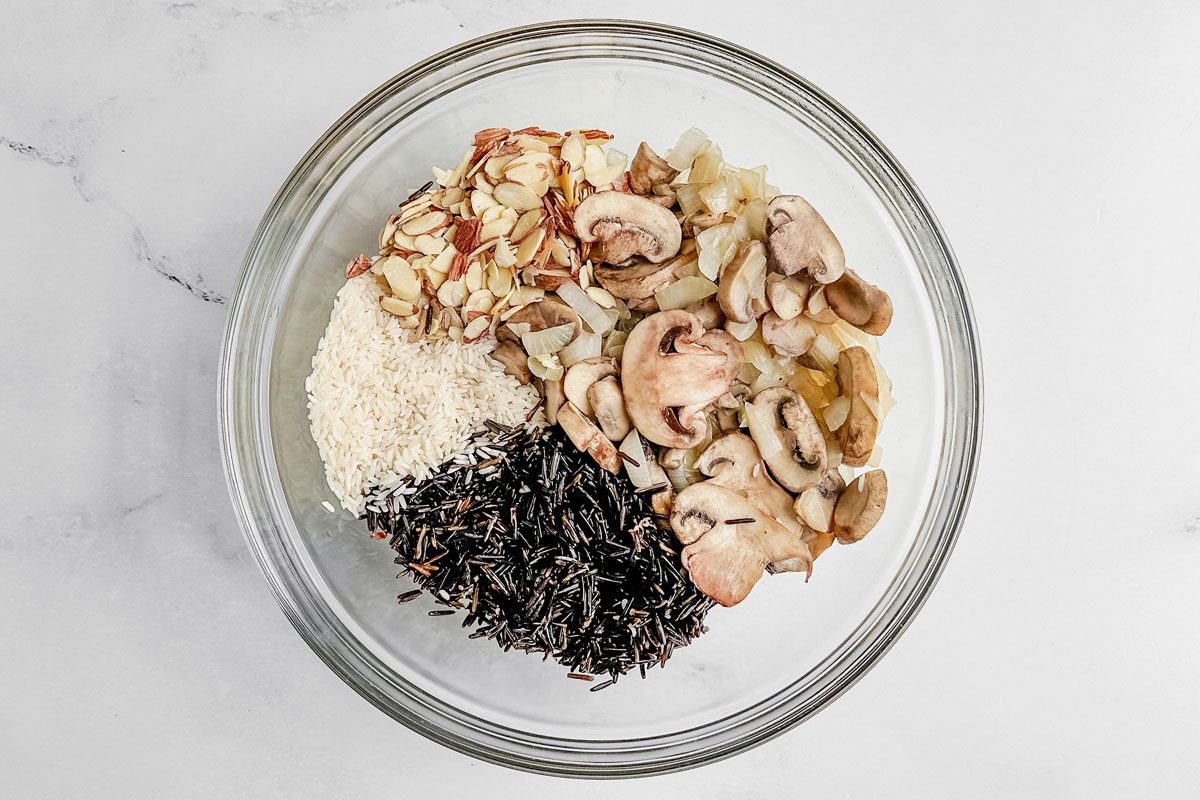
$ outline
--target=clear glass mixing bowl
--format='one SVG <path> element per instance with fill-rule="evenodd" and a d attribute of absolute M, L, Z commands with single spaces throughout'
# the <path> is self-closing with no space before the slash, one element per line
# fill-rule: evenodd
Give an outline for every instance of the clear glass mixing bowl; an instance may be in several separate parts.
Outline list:
<path fill-rule="evenodd" d="M 246 538 L 285 613 L 317 654 L 360 695 L 416 731 L 470 755 L 517 768 L 564 775 L 607 777 L 648 774 L 699 765 L 749 748 L 800 723 L 845 691 L 886 652 L 925 600 L 952 549 L 972 488 L 982 418 L 979 356 L 969 302 L 949 246 L 924 199 L 892 156 L 859 121 L 807 81 L 748 50 L 695 32 L 636 22 L 577 21 L 518 28 L 455 47 L 403 71 L 353 107 L 305 154 L 267 211 L 249 248 L 230 310 L 221 370 L 222 437 L 229 484 Z M 738 165 L 769 164 L 771 183 L 810 198 L 837 232 L 852 265 L 892 294 L 897 315 L 881 346 L 899 400 L 881 439 L 891 492 L 885 519 L 864 542 L 826 553 L 809 585 L 797 574 L 765 578 L 743 604 L 709 614 L 710 631 L 644 680 L 631 676 L 596 694 L 552 663 L 467 639 L 455 619 L 429 618 L 420 601 L 398 606 L 395 596 L 405 588 L 385 542 L 368 539 L 360 522 L 321 507 L 330 497 L 308 428 L 303 384 L 349 256 L 374 250 L 380 221 L 438 165 L 452 165 L 477 128 L 604 128 L 630 153 L 643 138 L 662 151 L 689 125 L 704 129 Z"/>

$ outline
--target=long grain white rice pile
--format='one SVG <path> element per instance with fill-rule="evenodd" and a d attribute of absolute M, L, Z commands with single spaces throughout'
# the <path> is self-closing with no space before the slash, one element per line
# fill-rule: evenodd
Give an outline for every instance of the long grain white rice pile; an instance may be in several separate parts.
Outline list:
<path fill-rule="evenodd" d="M 473 432 L 481 430 L 486 419 L 506 425 L 521 424 L 538 399 L 536 390 L 503 373 L 503 368 L 488 355 L 495 345 L 493 340 L 465 346 L 445 339 L 409 342 L 397 319 L 379 307 L 380 290 L 369 273 L 348 281 L 338 293 L 330 322 L 312 361 L 313 371 L 306 381 L 311 430 L 323 462 L 328 483 L 344 508 L 358 515 L 364 511 L 364 491 L 377 484 L 388 485 L 410 474 L 422 481 L 432 469 L 465 449 Z"/>

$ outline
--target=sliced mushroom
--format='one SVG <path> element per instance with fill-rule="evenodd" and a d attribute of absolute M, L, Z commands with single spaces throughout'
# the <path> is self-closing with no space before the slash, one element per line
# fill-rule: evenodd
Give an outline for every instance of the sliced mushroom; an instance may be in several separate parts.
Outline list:
<path fill-rule="evenodd" d="M 544 398 L 544 411 L 547 421 L 551 424 L 556 424 L 558 412 L 565 402 L 565 396 L 563 390 L 563 383 L 561 379 L 543 381 L 542 393 Z"/>
<path fill-rule="evenodd" d="M 846 486 L 837 467 L 833 467 L 827 470 L 819 482 L 803 492 L 794 501 L 794 511 L 798 518 L 815 531 L 828 534 L 832 529 L 832 520 L 835 505 L 841 492 Z"/>
<path fill-rule="evenodd" d="M 893 315 L 893 307 L 889 296 L 885 291 L 863 280 L 854 271 L 847 268 L 842 277 L 827 286 L 825 294 L 827 302 L 834 313 L 842 319 L 869 334 L 880 335 L 884 334 L 889 326 Z"/>
<path fill-rule="evenodd" d="M 586 391 L 586 399 L 601 430 L 611 441 L 621 441 L 631 432 L 632 426 L 625 408 L 621 386 L 616 377 L 610 375 L 593 383 Z"/>
<path fill-rule="evenodd" d="M 841 351 L 837 364 L 837 379 L 841 394 L 849 399 L 849 409 L 845 422 L 836 432 L 842 452 L 844 465 L 857 467 L 865 466 L 870 458 L 878 432 L 878 420 L 873 409 L 879 406 L 879 390 L 876 373 L 870 356 L 865 349 L 859 346 L 854 346 Z"/>
<path fill-rule="evenodd" d="M 820 427 L 804 399 L 789 387 L 778 386 L 762 390 L 744 407 L 750 432 L 760 453 L 776 480 L 792 493 L 799 493 L 817 484 L 821 479 L 827 467 L 827 450 Z"/>
<path fill-rule="evenodd" d="M 641 320 L 629 334 L 624 347 L 621 364 L 622 385 L 627 412 L 642 436 L 653 442 L 668 447 L 689 448 L 700 444 L 707 432 L 706 408 L 728 390 L 730 354 L 700 345 L 704 330 L 695 316 L 679 309 L 657 312 Z"/>
<path fill-rule="evenodd" d="M 850 483 L 841 494 L 836 504 L 833 514 L 833 532 L 840 543 L 849 544 L 859 541 L 866 536 L 881 518 L 886 505 L 888 491 L 886 473 L 882 470 L 871 470 Z"/>
<path fill-rule="evenodd" d="M 794 195 L 781 195 L 774 198 L 768 206 L 767 227 L 768 240 L 773 263 L 783 274 L 792 275 L 803 272 L 819 283 L 828 284 L 841 277 L 845 268 L 845 259 L 842 247 L 825 220 L 805 199 Z"/>
<path fill-rule="evenodd" d="M 706 449 L 697 462 L 698 469 L 716 484 L 737 492 L 785 526 L 802 536 L 806 533 L 805 527 L 795 513 L 792 496 L 771 478 L 752 439 L 742 433 L 730 433 L 716 440 Z"/>
<path fill-rule="evenodd" d="M 529 384 L 532 378 L 532 374 L 529 369 L 526 354 L 520 345 L 512 341 L 504 341 L 499 343 L 492 353 L 492 358 L 503 365 L 505 374 L 515 377 L 523 384 Z"/>
<path fill-rule="evenodd" d="M 619 473 L 622 462 L 615 447 L 609 439 L 605 437 L 599 428 L 586 417 L 568 400 L 557 412 L 557 421 L 572 442 L 580 450 L 586 452 L 603 468 L 614 474 Z"/>
<path fill-rule="evenodd" d="M 766 297 L 766 249 L 762 242 L 751 239 L 740 246 L 732 261 L 726 267 L 719 282 L 718 299 L 726 316 L 736 322 L 744 323 L 754 321 L 768 309 Z"/>
<path fill-rule="evenodd" d="M 592 271 L 597 282 L 615 297 L 628 300 L 638 300 L 652 297 L 656 291 L 668 285 L 674 277 L 674 271 L 679 261 L 686 257 L 678 257 L 658 264 L 643 260 L 637 260 L 625 266 L 598 266 Z"/>
<path fill-rule="evenodd" d="M 563 389 L 566 399 L 573 404 L 586 416 L 592 416 L 593 411 L 587 396 L 588 389 L 596 382 L 606 377 L 616 375 L 617 367 L 615 358 L 598 356 L 585 359 L 572 365 L 567 371 L 563 379 Z"/>
<path fill-rule="evenodd" d="M 538 331 L 566 324 L 573 324 L 575 328 L 575 336 L 582 332 L 582 322 L 577 312 L 566 304 L 547 297 L 538 301 L 530 303 L 513 314 L 506 322 L 510 325 L 529 324 L 529 331 Z"/>
<path fill-rule="evenodd" d="M 721 328 L 725 321 L 725 317 L 718 300 L 714 295 L 684 307 L 686 311 L 695 315 L 705 329 L 710 330 Z"/>
<path fill-rule="evenodd" d="M 811 321 L 800 315 L 789 320 L 783 320 L 773 311 L 765 314 L 761 321 L 762 339 L 781 356 L 800 356 L 807 352 L 815 340 L 817 330 Z"/>
<path fill-rule="evenodd" d="M 573 221 L 575 231 L 583 242 L 601 242 L 605 261 L 615 264 L 624 263 L 639 253 L 651 262 L 660 263 L 677 254 L 682 240 L 680 224 L 671 211 L 652 201 L 640 196 L 617 191 L 601 191 L 593 194 L 584 199 L 575 210 Z"/>
<path fill-rule="evenodd" d="M 670 184 L 680 172 L 673 168 L 646 143 L 642 141 L 630 164 L 629 173 L 630 186 L 637 195 L 649 195 L 657 185 Z"/>
<path fill-rule="evenodd" d="M 740 342 L 724 330 L 710 330 L 703 335 L 698 342 L 700 346 L 712 351 L 722 353 L 726 356 L 725 380 L 727 388 L 732 384 L 745 362 L 744 352 Z"/>
<path fill-rule="evenodd" d="M 735 492 L 709 480 L 683 489 L 676 497 L 671 516 L 671 525 L 680 541 L 686 545 L 681 558 L 682 564 L 699 590 L 725 607 L 735 605 L 746 597 L 767 568 L 777 571 L 811 571 L 811 555 L 808 547 L 799 536 Z"/>
<path fill-rule="evenodd" d="M 769 273 L 766 280 L 766 292 L 768 301 L 773 311 L 783 320 L 790 320 L 800 315 L 804 311 L 811 285 L 796 277 L 783 275 L 778 273 Z"/>

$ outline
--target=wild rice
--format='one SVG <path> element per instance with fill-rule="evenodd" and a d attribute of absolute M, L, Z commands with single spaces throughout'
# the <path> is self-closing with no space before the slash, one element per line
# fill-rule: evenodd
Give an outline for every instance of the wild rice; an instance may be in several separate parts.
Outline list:
<path fill-rule="evenodd" d="M 575 677 L 607 673 L 612 680 L 590 687 L 598 691 L 635 667 L 644 676 L 646 668 L 664 664 L 674 650 L 706 630 L 702 620 L 714 603 L 698 591 L 681 569 L 675 537 L 654 523 L 648 495 L 635 493 L 629 481 L 605 471 L 567 440 L 561 430 L 522 425 L 497 432 L 491 425 L 470 446 L 470 455 L 459 455 L 423 483 L 408 478 L 402 485 L 408 492 L 409 508 L 367 513 L 369 529 L 387 531 L 398 564 L 440 605 L 467 611 L 462 627 L 477 627 L 470 638 L 490 637 L 502 647 L 555 657 Z M 479 465 L 486 460 L 492 463 L 486 475 Z"/>

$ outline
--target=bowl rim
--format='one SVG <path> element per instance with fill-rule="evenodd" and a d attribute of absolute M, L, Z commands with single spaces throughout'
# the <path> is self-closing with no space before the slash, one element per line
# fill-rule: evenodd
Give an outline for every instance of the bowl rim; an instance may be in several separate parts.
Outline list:
<path fill-rule="evenodd" d="M 923 605 L 940 576 L 960 532 L 975 483 L 981 441 L 983 408 L 981 356 L 970 300 L 953 253 L 940 224 L 910 177 L 866 126 L 825 93 L 792 71 L 739 45 L 687 29 L 640 21 L 598 19 L 556 21 L 512 28 L 478 37 L 430 56 L 384 82 L 340 117 L 301 158 L 273 199 L 249 243 L 229 306 L 219 368 L 220 440 L 227 483 L 242 533 L 283 612 L 315 653 L 356 692 L 400 723 L 459 752 L 504 766 L 558 776 L 605 778 L 645 776 L 690 768 L 734 755 L 786 732 L 821 710 L 864 676 L 892 646 Z M 276 522 L 282 509 L 269 484 L 274 467 L 265 426 L 271 324 L 256 331 L 249 316 L 269 302 L 271 260 L 264 256 L 287 241 L 333 181 L 327 179 L 368 145 L 351 146 L 344 141 L 387 101 L 458 65 L 460 75 L 475 59 L 519 46 L 515 59 L 546 51 L 552 45 L 610 59 L 636 50 L 670 52 L 688 64 L 769 100 L 818 133 L 880 191 L 887 189 L 892 216 L 912 253 L 925 255 L 917 264 L 936 312 L 946 386 L 944 432 L 936 482 L 915 545 L 888 590 L 854 633 L 827 659 L 840 667 L 805 697 L 783 690 L 759 705 L 694 729 L 640 739 L 616 740 L 565 739 L 527 734 L 475 718 L 385 672 L 380 661 L 347 631 L 320 599 Z"/>

